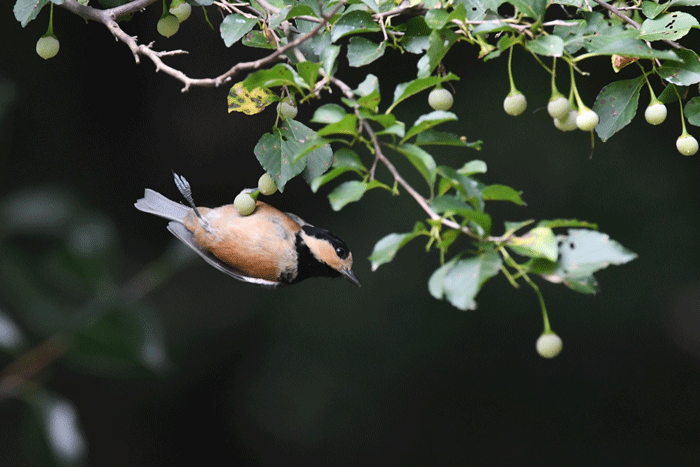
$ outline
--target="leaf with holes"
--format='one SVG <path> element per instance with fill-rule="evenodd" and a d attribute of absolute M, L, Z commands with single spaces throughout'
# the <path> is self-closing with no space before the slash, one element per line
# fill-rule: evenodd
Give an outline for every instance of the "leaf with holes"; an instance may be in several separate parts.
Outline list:
<path fill-rule="evenodd" d="M 636 114 L 641 88 L 645 82 L 643 76 L 632 79 L 617 81 L 609 84 L 602 89 L 596 99 L 593 109 L 598 115 L 601 120 L 595 129 L 602 141 L 605 141 L 618 131 L 628 125 Z"/>
<path fill-rule="evenodd" d="M 638 256 L 610 238 L 607 234 L 587 229 L 570 229 L 567 235 L 558 236 L 558 258 L 555 262 L 539 261 L 533 262 L 530 266 L 531 271 L 539 274 L 548 281 L 555 283 L 562 283 L 577 291 L 585 293 L 595 293 L 597 289 L 597 284 L 593 276 L 594 273 L 611 265 L 622 265 L 634 259 Z"/>
<path fill-rule="evenodd" d="M 675 12 L 665 15 L 657 19 L 648 19 L 643 22 L 639 31 L 639 37 L 643 40 L 651 41 L 664 40 L 670 40 L 674 41 L 686 35 L 692 27 L 700 28 L 700 25 L 695 17 L 687 13 L 675 11 Z"/>

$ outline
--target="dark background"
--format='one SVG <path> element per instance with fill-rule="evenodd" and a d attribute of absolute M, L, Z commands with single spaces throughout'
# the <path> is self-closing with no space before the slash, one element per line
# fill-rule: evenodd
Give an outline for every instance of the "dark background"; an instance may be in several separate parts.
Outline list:
<path fill-rule="evenodd" d="M 526 287 L 514 291 L 502 276 L 490 281 L 478 296 L 479 309 L 464 313 L 428 295 L 427 280 L 438 265 L 437 253 L 425 254 L 422 239 L 410 244 L 390 263 L 371 273 L 367 259 L 375 242 L 388 233 L 409 231 L 423 214 L 406 194 L 396 198 L 378 190 L 335 214 L 325 198 L 330 186 L 314 196 L 300 178 L 270 201 L 340 235 L 351 246 L 362 289 L 343 281 L 312 280 L 278 291 L 261 290 L 236 282 L 197 259 L 141 300 L 161 322 L 171 367 L 162 374 L 138 371 L 99 375 L 61 359 L 40 375 L 41 385 L 75 403 L 88 447 L 88 466 L 162 466 L 223 459 L 230 465 L 642 465 L 692 465 L 700 458 L 700 290 L 698 230 L 698 158 L 678 155 L 674 142 L 681 131 L 677 106 L 670 106 L 668 121 L 658 128 L 647 125 L 640 116 L 605 144 L 598 140 L 591 158 L 588 134 L 557 132 L 545 111 L 550 79 L 527 54 L 516 52 L 513 63 L 517 87 L 528 96 L 528 111 L 514 119 L 501 110 L 508 87 L 505 59 L 481 63 L 472 47 L 456 47 L 445 66 L 463 78 L 455 87 L 458 123 L 444 129 L 484 141 L 483 151 L 435 151 L 439 163 L 457 166 L 474 157 L 485 160 L 490 170 L 480 179 L 521 189 L 528 207 L 491 206 L 495 233 L 500 233 L 503 220 L 570 218 L 589 220 L 640 256 L 634 262 L 597 273 L 602 291 L 592 297 L 538 280 L 546 299 L 553 328 L 564 339 L 564 352 L 552 361 L 539 358 L 533 346 L 543 327 L 536 295 Z M 209 206 L 230 202 L 242 187 L 253 186 L 262 172 L 252 153 L 256 142 L 275 122 L 272 108 L 252 118 L 226 112 L 227 87 L 181 91 L 182 84 L 155 69 L 148 59 L 136 65 L 127 47 L 115 41 L 105 28 L 56 8 L 54 25 L 62 46 L 58 56 L 44 62 L 33 49 L 46 27 L 48 12 L 22 30 L 6 4 L 0 14 L 5 40 L 0 49 L 0 80 L 14 104 L 3 117 L 0 138 L 0 199 L 28 190 L 49 188 L 71 193 L 83 209 L 103 214 L 118 237 L 118 261 L 110 262 L 115 282 L 123 283 L 166 251 L 173 240 L 163 221 L 134 210 L 133 203 L 149 187 L 177 199 L 171 169 L 189 178 L 198 204 Z M 224 48 L 217 33 L 206 28 L 197 9 L 178 34 L 166 41 L 154 31 L 160 7 L 154 5 L 122 27 L 157 49 L 186 48 L 191 54 L 165 59 L 195 78 L 221 74 L 251 51 Z M 0 404 L 0 465 L 32 466 L 31 443 L 21 429 L 20 402 L 7 399 Z M 397 83 L 411 79 L 417 57 L 387 53 L 388 59 L 370 71 L 379 76 L 385 107 Z M 591 106 L 601 86 L 637 72 L 611 73 L 608 57 L 583 63 L 594 75 L 577 81 L 584 100 Z M 401 118 L 409 124 L 428 109 L 425 94 L 400 107 Z M 32 259 L 42 253 L 29 239 L 10 237 L 3 241 Z M 11 306 L 12 278 L 5 277 L 0 307 L 10 318 L 22 314 Z M 364 80 L 367 70 L 348 70 L 351 87 Z M 299 120 L 308 121 L 317 105 L 301 106 Z M 568 90 L 568 77 L 561 71 L 560 90 Z M 29 332 L 34 345 L 47 336 Z M 3 367 L 13 359 L 3 353 Z"/>

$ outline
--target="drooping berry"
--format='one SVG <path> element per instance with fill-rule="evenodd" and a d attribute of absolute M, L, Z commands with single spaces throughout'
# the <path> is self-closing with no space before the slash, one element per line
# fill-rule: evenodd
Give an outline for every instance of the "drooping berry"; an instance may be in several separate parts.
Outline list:
<path fill-rule="evenodd" d="M 547 107 L 549 115 L 553 118 L 564 119 L 568 116 L 570 109 L 570 104 L 568 99 L 563 96 L 559 96 L 554 99 L 549 101 Z"/>
<path fill-rule="evenodd" d="M 578 114 L 577 110 L 572 109 L 568 113 L 563 119 L 555 118 L 553 120 L 555 127 L 561 131 L 565 132 L 572 131 L 578 129 L 576 121 Z"/>
<path fill-rule="evenodd" d="M 667 109 L 665 105 L 660 102 L 650 104 L 645 111 L 645 118 L 648 123 L 652 125 L 658 125 L 664 122 L 666 118 L 667 114 Z"/>
<path fill-rule="evenodd" d="M 697 153 L 699 147 L 697 139 L 691 135 L 686 133 L 682 135 L 677 139 L 676 144 L 678 151 L 682 154 L 686 156 L 691 156 Z"/>
<path fill-rule="evenodd" d="M 536 340 L 536 348 L 539 355 L 549 359 L 556 357 L 561 351 L 563 347 L 563 343 L 560 337 L 552 332 L 544 333 Z"/>
<path fill-rule="evenodd" d="M 527 106 L 527 101 L 525 96 L 521 92 L 517 92 L 513 94 L 510 94 L 504 99 L 503 106 L 504 109 L 507 114 L 513 116 L 517 116 L 521 114 L 526 110 Z"/>
<path fill-rule="evenodd" d="M 183 0 L 174 0 L 171 5 L 169 12 L 177 17 L 178 21 L 181 23 L 188 19 L 190 15 L 192 10 L 191 5 Z"/>
<path fill-rule="evenodd" d="M 36 45 L 36 51 L 39 56 L 45 60 L 53 57 L 57 55 L 60 47 L 60 43 L 56 37 L 52 35 L 42 36 L 37 42 Z"/>
<path fill-rule="evenodd" d="M 176 16 L 172 14 L 168 14 L 160 19 L 157 24 L 157 31 L 163 36 L 168 38 L 175 34 L 179 30 L 179 26 L 180 22 Z"/>
<path fill-rule="evenodd" d="M 591 131 L 598 125 L 599 121 L 599 117 L 596 112 L 590 109 L 579 110 L 578 116 L 576 118 L 576 124 L 579 129 L 583 131 Z"/>
<path fill-rule="evenodd" d="M 298 112 L 298 108 L 290 104 L 286 101 L 283 101 L 278 104 L 278 113 L 286 119 L 294 119 Z"/>
<path fill-rule="evenodd" d="M 261 194 L 266 195 L 272 195 L 277 191 L 277 187 L 269 173 L 264 173 L 260 178 L 258 182 L 258 188 Z"/>
<path fill-rule="evenodd" d="M 434 88 L 430 93 L 428 97 L 428 102 L 431 108 L 435 110 L 448 110 L 452 107 L 454 100 L 452 94 L 447 90 L 443 88 Z"/>
<path fill-rule="evenodd" d="M 251 214 L 255 209 L 255 201 L 250 194 L 245 192 L 241 192 L 235 197 L 234 202 L 234 206 L 242 216 L 246 216 Z"/>

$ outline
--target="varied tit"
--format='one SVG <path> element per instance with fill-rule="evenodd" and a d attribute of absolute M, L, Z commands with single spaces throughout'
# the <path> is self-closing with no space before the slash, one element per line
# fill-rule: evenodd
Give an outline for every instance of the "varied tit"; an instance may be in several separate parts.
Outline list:
<path fill-rule="evenodd" d="M 243 217 L 232 204 L 212 209 L 195 206 L 189 184 L 184 178 L 174 174 L 176 185 L 190 207 L 177 203 L 150 189 L 146 189 L 144 197 L 134 204 L 137 209 L 171 220 L 167 228 L 172 234 L 195 251 L 211 265 L 239 280 L 263 287 L 273 288 L 296 283 L 311 277 L 343 277 L 360 287 L 360 283 L 352 270 L 352 255 L 344 241 L 329 231 L 312 226 L 293 214 L 284 213 L 265 203 L 257 200 L 254 213 Z"/>

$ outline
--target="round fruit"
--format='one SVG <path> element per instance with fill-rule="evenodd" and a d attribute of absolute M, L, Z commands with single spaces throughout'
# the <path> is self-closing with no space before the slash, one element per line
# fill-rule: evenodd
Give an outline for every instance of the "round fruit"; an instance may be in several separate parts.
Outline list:
<path fill-rule="evenodd" d="M 280 115 L 287 119 L 294 119 L 298 113 L 298 109 L 294 106 L 285 101 L 283 101 L 278 104 L 278 111 Z"/>
<path fill-rule="evenodd" d="M 258 188 L 260 192 L 264 195 L 272 195 L 277 191 L 277 187 L 272 178 L 268 173 L 264 173 L 260 178 L 258 182 Z"/>
<path fill-rule="evenodd" d="M 547 107 L 548 113 L 552 118 L 565 119 L 569 114 L 570 108 L 570 104 L 568 99 L 564 96 L 560 96 L 555 99 L 549 101 Z"/>
<path fill-rule="evenodd" d="M 576 124 L 579 129 L 583 131 L 592 131 L 596 127 L 599 122 L 599 118 L 596 112 L 590 109 L 586 109 L 579 112 L 576 118 Z"/>
<path fill-rule="evenodd" d="M 510 94 L 504 99 L 503 106 L 506 113 L 512 116 L 517 116 L 521 114 L 526 110 L 527 106 L 527 101 L 525 96 L 521 93 L 514 94 Z"/>
<path fill-rule="evenodd" d="M 666 118 L 667 114 L 667 107 L 662 103 L 658 102 L 648 106 L 645 111 L 645 118 L 648 123 L 652 125 L 658 125 L 664 122 Z"/>
<path fill-rule="evenodd" d="M 180 22 L 176 16 L 172 14 L 168 14 L 160 19 L 157 24 L 157 30 L 162 36 L 166 37 L 170 37 L 178 31 Z"/>
<path fill-rule="evenodd" d="M 565 132 L 570 131 L 578 129 L 576 123 L 576 119 L 579 113 L 575 110 L 570 110 L 567 115 L 563 119 L 555 118 L 553 119 L 555 127 L 561 131 Z"/>
<path fill-rule="evenodd" d="M 54 36 L 44 36 L 39 39 L 36 44 L 36 51 L 39 56 L 44 59 L 48 59 L 56 56 L 59 50 L 60 46 L 58 39 Z"/>
<path fill-rule="evenodd" d="M 256 202 L 249 193 L 241 192 L 235 197 L 234 202 L 234 206 L 239 212 L 242 216 L 246 216 L 251 214 L 255 209 Z"/>
<path fill-rule="evenodd" d="M 192 10 L 191 5 L 183 1 L 175 6 L 171 5 L 169 12 L 177 17 L 178 21 L 181 23 L 188 19 L 190 15 Z M 174 5 L 177 2 L 173 2 Z"/>
<path fill-rule="evenodd" d="M 676 147 L 680 153 L 686 156 L 691 156 L 697 153 L 699 148 L 698 141 L 692 135 L 686 134 L 679 137 L 676 142 Z"/>
<path fill-rule="evenodd" d="M 428 102 L 431 108 L 435 110 L 441 110 L 445 111 L 450 109 L 452 107 L 454 100 L 452 94 L 447 90 L 443 88 L 434 88 L 430 93 L 428 97 Z"/>
<path fill-rule="evenodd" d="M 551 332 L 542 334 L 536 341 L 536 348 L 539 355 L 545 358 L 552 358 L 557 356 L 561 352 L 563 345 L 561 338 L 557 335 Z"/>

